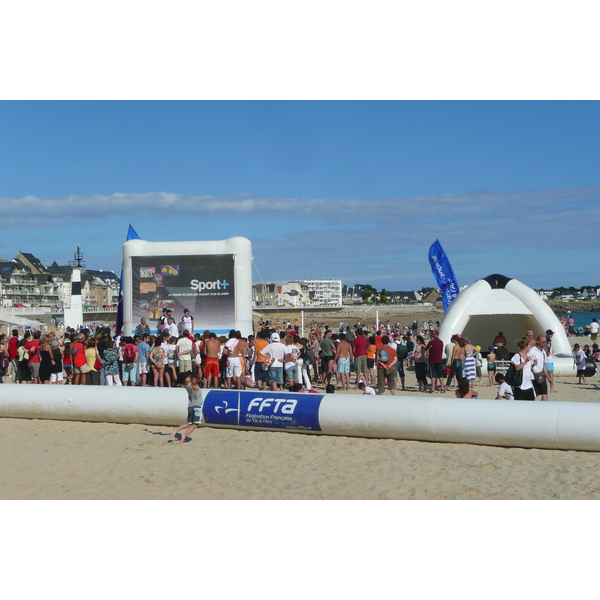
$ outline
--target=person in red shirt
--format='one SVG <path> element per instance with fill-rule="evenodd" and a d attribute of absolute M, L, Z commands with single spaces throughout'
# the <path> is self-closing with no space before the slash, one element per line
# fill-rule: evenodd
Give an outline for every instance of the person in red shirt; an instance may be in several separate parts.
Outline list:
<path fill-rule="evenodd" d="M 28 342 L 24 346 L 29 355 L 29 365 L 34 384 L 39 384 L 40 380 L 39 379 L 40 359 L 39 352 L 39 340 L 41 336 L 41 332 L 36 330 L 33 334 L 33 339 Z"/>
<path fill-rule="evenodd" d="M 13 383 L 16 381 L 16 375 L 18 356 L 18 342 L 19 342 L 17 329 L 12 329 L 12 336 L 8 342 L 8 356 L 11 363 L 10 372 L 9 374 Z"/>
<path fill-rule="evenodd" d="M 395 350 L 389 346 L 389 337 L 385 334 L 381 339 L 382 343 L 381 347 L 377 349 L 377 381 L 379 394 L 383 395 L 385 391 L 385 382 L 387 381 L 389 391 L 394 396 L 396 392 L 396 369 L 394 368 L 397 361 L 397 355 Z M 383 351 L 388 354 L 386 358 Z M 387 358 L 387 360 L 382 359 Z"/>
<path fill-rule="evenodd" d="M 368 341 L 362 329 L 358 328 L 356 331 L 357 336 L 352 345 L 356 370 L 356 378 L 355 389 L 358 389 L 358 385 L 361 375 L 365 381 L 368 381 L 367 355 Z"/>
<path fill-rule="evenodd" d="M 432 338 L 428 343 L 426 347 L 426 352 L 429 352 L 429 366 L 430 376 L 432 380 L 430 393 L 435 392 L 439 378 L 440 381 L 440 388 L 443 389 L 443 382 L 445 374 L 445 363 L 443 359 L 444 345 L 443 341 L 439 338 L 439 334 L 437 330 L 432 330 Z"/>

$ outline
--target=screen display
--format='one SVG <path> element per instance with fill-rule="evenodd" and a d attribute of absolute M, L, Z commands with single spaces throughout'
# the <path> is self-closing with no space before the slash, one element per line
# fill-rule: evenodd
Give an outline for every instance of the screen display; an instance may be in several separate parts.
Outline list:
<path fill-rule="evenodd" d="M 164 312 L 168 308 L 180 331 L 184 310 L 188 309 L 194 321 L 194 332 L 201 332 L 207 329 L 216 333 L 223 333 L 235 328 L 234 254 L 224 255 L 140 256 L 132 256 L 132 324 L 137 325 L 144 316 L 154 334 L 157 330 L 158 322 Z"/>

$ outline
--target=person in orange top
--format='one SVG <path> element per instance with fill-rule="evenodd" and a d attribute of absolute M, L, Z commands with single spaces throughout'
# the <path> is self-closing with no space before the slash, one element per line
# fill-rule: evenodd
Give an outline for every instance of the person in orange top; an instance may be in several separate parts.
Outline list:
<path fill-rule="evenodd" d="M 382 338 L 383 346 L 377 350 L 377 379 L 378 391 L 380 395 L 384 395 L 386 380 L 388 384 L 388 388 L 393 396 L 396 392 L 396 374 L 395 365 L 398 359 L 395 350 L 389 346 L 389 337 L 385 334 Z"/>
<path fill-rule="evenodd" d="M 366 350 L 367 366 L 367 373 L 369 377 L 370 381 L 367 382 L 371 385 L 375 385 L 376 383 L 375 358 L 375 354 L 377 349 L 376 342 L 376 338 L 372 336 L 368 338 L 369 345 Z"/>
<path fill-rule="evenodd" d="M 266 356 L 262 355 L 261 352 L 269 343 L 265 338 L 265 333 L 262 331 L 258 331 L 254 344 L 256 360 L 254 367 L 254 378 L 260 390 L 267 390 L 268 374 L 268 368 L 264 368 L 265 364 Z"/>

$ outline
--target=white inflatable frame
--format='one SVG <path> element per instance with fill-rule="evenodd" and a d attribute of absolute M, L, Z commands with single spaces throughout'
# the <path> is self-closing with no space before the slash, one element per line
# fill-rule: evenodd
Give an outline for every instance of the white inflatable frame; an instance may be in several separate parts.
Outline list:
<path fill-rule="evenodd" d="M 366 396 L 346 394 L 304 394 L 225 390 L 202 390 L 204 419 L 207 426 L 245 429 L 362 437 L 476 444 L 498 446 L 571 450 L 600 451 L 600 403 L 546 402 L 391 396 Z M 187 417 L 188 397 L 185 389 L 88 386 L 28 385 L 0 384 L 0 417 L 124 423 L 170 426 L 183 424 Z"/>
<path fill-rule="evenodd" d="M 249 239 L 242 237 L 233 237 L 223 240 L 203 241 L 165 242 L 153 242 L 137 239 L 126 241 L 123 246 L 123 274 L 124 282 L 123 317 L 124 321 L 123 330 L 126 335 L 130 335 L 138 324 L 133 322 L 132 313 L 132 257 L 169 256 L 197 256 L 199 261 L 206 255 L 223 255 L 232 254 L 235 258 L 234 270 L 235 294 L 235 322 L 231 324 L 231 328 L 239 330 L 244 337 L 253 333 L 252 310 L 252 247 Z"/>
<path fill-rule="evenodd" d="M 516 340 L 524 336 L 527 330 L 532 330 L 535 336 L 543 334 L 548 330 L 553 330 L 552 345 L 555 372 L 557 376 L 576 376 L 571 346 L 564 329 L 551 309 L 538 295 L 535 291 L 516 279 L 510 279 L 500 275 L 492 275 L 486 278 L 478 280 L 461 292 L 450 306 L 441 323 L 439 336 L 445 344 L 449 343 L 453 334 L 460 334 L 470 338 L 471 342 L 482 347 L 484 353 L 501 330 L 507 339 L 507 347 L 512 353 L 517 350 L 515 344 Z M 487 370 L 485 359 L 483 366 L 484 375 Z"/>

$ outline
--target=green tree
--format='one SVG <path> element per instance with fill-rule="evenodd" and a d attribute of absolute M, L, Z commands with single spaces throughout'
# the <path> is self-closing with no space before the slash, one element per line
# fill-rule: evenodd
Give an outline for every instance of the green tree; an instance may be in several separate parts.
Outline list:
<path fill-rule="evenodd" d="M 368 302 L 374 294 L 374 292 L 372 289 L 368 289 L 361 292 L 361 296 L 363 301 Z"/>

